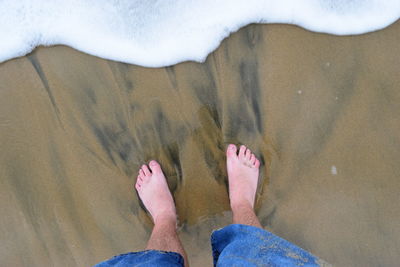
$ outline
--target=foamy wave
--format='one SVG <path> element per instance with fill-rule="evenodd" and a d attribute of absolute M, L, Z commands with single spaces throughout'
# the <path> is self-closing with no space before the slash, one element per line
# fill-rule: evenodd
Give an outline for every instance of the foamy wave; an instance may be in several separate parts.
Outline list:
<path fill-rule="evenodd" d="M 283 23 L 296 24 L 309 30 L 340 35 L 359 34 L 384 28 L 395 21 L 400 17 L 400 0 L 394 0 L 188 0 L 17 0 L 0 0 L 0 62 L 27 54 L 37 46 L 63 44 L 93 55 L 108 59 L 151 67 L 158 67 L 170 65 L 187 60 L 204 61 L 207 55 L 217 47 L 221 41 L 231 33 L 250 23 Z"/>

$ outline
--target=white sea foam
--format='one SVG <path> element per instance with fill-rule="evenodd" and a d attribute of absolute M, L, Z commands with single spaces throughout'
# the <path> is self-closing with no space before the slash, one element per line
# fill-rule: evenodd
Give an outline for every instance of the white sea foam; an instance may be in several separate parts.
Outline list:
<path fill-rule="evenodd" d="M 0 62 L 27 54 L 39 45 L 47 45 L 64 44 L 87 53 L 104 58 L 151 67 L 157 67 L 171 65 L 185 60 L 204 61 L 207 55 L 217 47 L 221 41 L 231 33 L 250 23 L 285 23 L 296 24 L 312 31 L 323 32 L 340 35 L 359 34 L 384 28 L 400 18 L 400 0 L 394 0 L 188 0 L 0 0 Z"/>

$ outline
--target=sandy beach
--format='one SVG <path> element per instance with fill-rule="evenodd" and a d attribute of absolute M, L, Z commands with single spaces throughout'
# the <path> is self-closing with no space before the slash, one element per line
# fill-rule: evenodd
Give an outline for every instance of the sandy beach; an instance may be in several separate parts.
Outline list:
<path fill-rule="evenodd" d="M 314 33 L 290 25 L 251 25 L 230 36 L 202 63 L 185 62 L 171 67 L 152 69 L 105 60 L 62 46 L 42 47 L 27 56 L 0 63 L 0 245 L 0 266 L 89 266 L 118 254 L 144 249 L 152 224 L 140 206 L 133 186 L 140 165 L 154 158 L 161 163 L 176 202 L 180 224 L 180 235 L 188 252 L 191 266 L 212 266 L 209 236 L 211 231 L 231 223 L 225 165 L 225 148 L 228 143 L 246 144 L 262 159 L 262 164 L 257 205 L 257 212 L 264 228 L 307 250 L 335 266 L 396 266 L 400 260 L 400 207 L 399 203 L 400 177 L 400 21 L 383 30 L 365 35 L 343 37 Z"/>

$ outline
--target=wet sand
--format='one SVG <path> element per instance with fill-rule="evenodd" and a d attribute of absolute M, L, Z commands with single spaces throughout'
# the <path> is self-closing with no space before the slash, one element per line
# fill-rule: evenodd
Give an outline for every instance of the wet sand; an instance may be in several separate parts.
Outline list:
<path fill-rule="evenodd" d="M 61 46 L 37 49 L 30 55 L 0 64 L 0 242 L 0 266 L 89 266 L 117 254 L 143 249 L 150 234 L 150 222 L 140 207 L 133 187 L 139 166 L 153 158 L 160 161 L 173 191 L 180 219 L 180 234 L 187 249 L 192 266 L 211 266 L 211 250 L 208 240 L 212 229 L 222 227 L 230 222 L 224 152 L 227 143 L 247 144 L 263 161 L 257 211 L 264 227 L 337 266 L 396 266 L 400 260 L 400 208 L 398 201 L 400 186 L 400 22 L 384 30 L 360 36 L 342 37 L 313 33 L 289 25 L 250 25 L 228 38 L 203 64 L 188 62 L 165 68 L 151 69 L 104 60 Z"/>

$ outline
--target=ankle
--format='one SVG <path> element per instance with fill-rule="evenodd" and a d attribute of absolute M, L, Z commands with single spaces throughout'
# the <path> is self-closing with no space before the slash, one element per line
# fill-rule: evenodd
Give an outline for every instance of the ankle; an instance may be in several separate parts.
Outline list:
<path fill-rule="evenodd" d="M 233 214 L 237 214 L 242 213 L 249 210 L 254 211 L 254 208 L 252 204 L 248 202 L 244 201 L 240 203 L 231 203 L 231 209 Z"/>
<path fill-rule="evenodd" d="M 161 226 L 165 227 L 168 226 L 172 226 L 176 228 L 177 223 L 177 219 L 175 214 L 169 213 L 163 213 L 159 214 L 153 218 L 154 225 L 157 226 Z"/>

